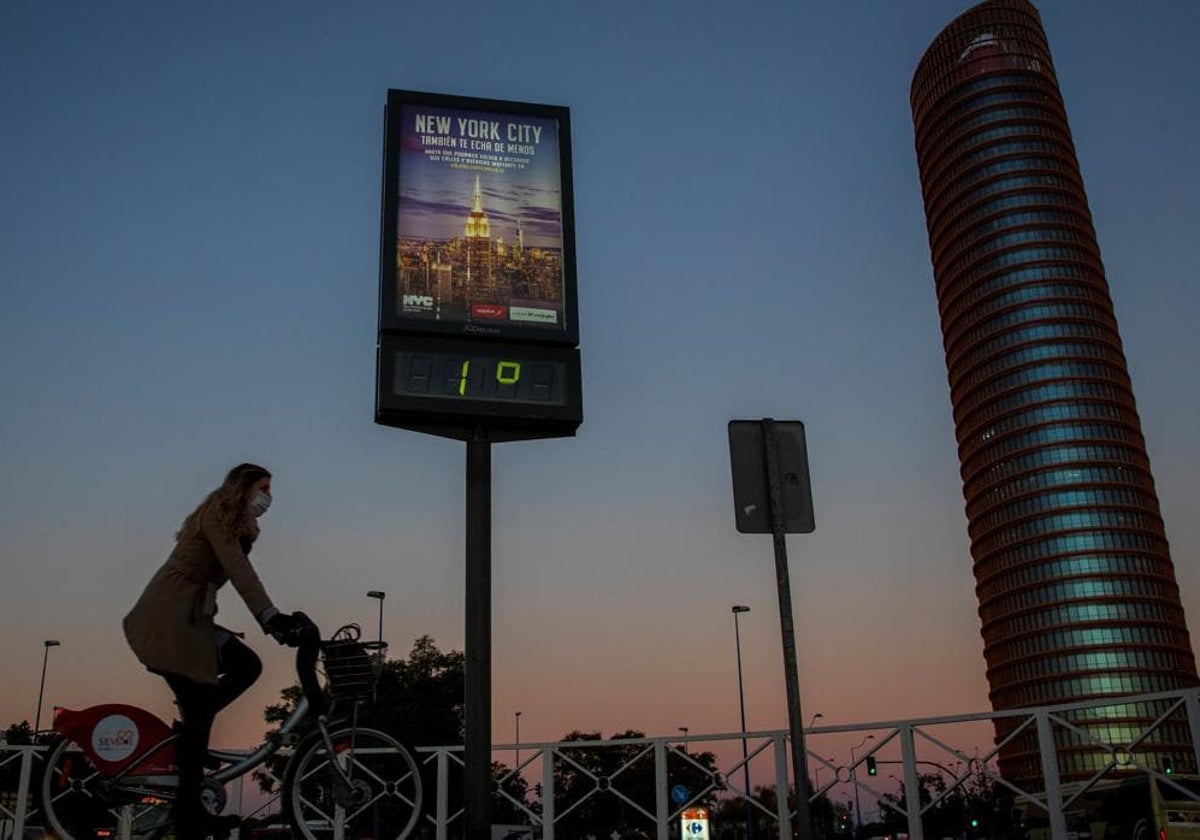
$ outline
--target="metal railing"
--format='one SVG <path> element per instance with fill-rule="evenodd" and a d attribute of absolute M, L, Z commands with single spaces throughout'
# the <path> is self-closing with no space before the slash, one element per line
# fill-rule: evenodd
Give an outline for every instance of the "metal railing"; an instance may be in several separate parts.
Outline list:
<path fill-rule="evenodd" d="M 1146 746 L 1165 722 L 1186 720 L 1194 766 L 1200 767 L 1200 688 L 1016 710 L 808 728 L 808 774 L 817 780 L 811 798 L 856 789 L 876 797 L 879 805 L 904 817 L 911 840 L 925 840 L 923 818 L 971 780 L 987 778 L 1025 806 L 1044 815 L 1052 840 L 1068 840 L 1066 808 L 1105 776 L 1141 774 L 1179 789 L 1179 798 L 1200 801 L 1200 796 L 1174 784 L 1162 768 L 1144 760 Z M 759 787 L 773 784 L 776 792 L 789 789 L 789 741 L 786 730 L 702 735 L 493 745 L 493 757 L 519 753 L 521 759 L 499 779 L 495 794 L 544 840 L 553 840 L 568 818 L 590 800 L 618 803 L 629 821 L 661 840 L 673 838 L 673 824 L 685 808 L 731 799 L 746 803 L 759 820 L 768 820 L 783 838 L 792 836 L 794 816 L 785 796 L 776 796 L 773 809 L 738 784 L 748 763 L 752 763 Z M 40 822 L 33 793 L 40 784 L 44 747 L 0 745 L 0 769 L 12 790 L 0 790 L 0 840 L 21 836 L 26 825 Z M 464 824 L 462 807 L 451 813 L 452 791 L 462 789 L 462 746 L 415 748 L 419 763 L 428 769 L 423 822 L 438 840 L 461 836 Z M 1083 712 L 1102 717 L 1104 708 L 1146 704 L 1162 710 L 1156 719 L 1117 744 L 1103 740 L 1077 722 Z M 860 772 L 867 760 L 902 767 L 902 791 L 921 790 L 921 766 L 936 766 L 945 778 L 945 787 L 924 803 L 919 796 L 889 798 L 880 780 Z M 1001 775 L 996 764 L 1000 751 L 1017 737 L 1035 737 L 1040 760 L 1040 785 L 1019 784 Z M 1104 759 L 1089 779 L 1062 784 L 1056 743 L 1067 737 Z M 1009 733 L 986 753 L 967 752 L 955 727 L 972 727 L 975 735 L 1001 721 Z M 822 744 L 868 735 L 874 742 L 847 764 L 824 755 Z M 605 763 L 588 758 L 595 750 L 620 750 L 624 760 L 603 772 L 593 769 Z M 714 769 L 696 759 L 698 743 L 711 752 L 735 756 Z M 528 785 L 519 799 L 504 788 L 518 773 Z M 565 772 L 576 780 L 568 792 L 559 784 Z M 691 784 L 680 797 L 678 779 L 685 775 Z M 830 771 L 830 779 L 820 785 L 821 771 Z M 647 797 L 645 781 L 653 778 L 652 793 Z M 743 738 L 747 744 L 747 758 L 740 757 Z"/>

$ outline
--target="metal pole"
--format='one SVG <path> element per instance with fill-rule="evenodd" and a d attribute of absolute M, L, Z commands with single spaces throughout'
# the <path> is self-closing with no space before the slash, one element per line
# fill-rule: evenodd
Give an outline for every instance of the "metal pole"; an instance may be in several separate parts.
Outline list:
<path fill-rule="evenodd" d="M 776 806 L 776 813 L 778 829 L 778 835 L 781 840 L 791 837 L 791 819 L 786 797 L 787 783 L 787 748 L 783 736 L 779 734 L 773 737 L 777 799 Z"/>
<path fill-rule="evenodd" d="M 1193 757 L 1196 767 L 1200 770 L 1200 692 L 1194 688 L 1187 690 L 1184 694 L 1184 700 L 1187 713 L 1192 746 Z"/>
<path fill-rule="evenodd" d="M 669 840 L 671 834 L 669 816 L 669 803 L 666 796 L 668 775 L 667 770 L 667 745 L 664 739 L 656 739 L 653 746 L 655 766 L 655 776 L 656 836 L 657 840 Z"/>
<path fill-rule="evenodd" d="M 554 840 L 555 822 L 556 818 L 554 802 L 555 795 L 554 776 L 554 768 L 555 750 L 551 747 L 542 747 L 543 769 L 542 792 L 542 840 Z"/>
<path fill-rule="evenodd" d="M 920 798 L 921 784 L 917 766 L 912 724 L 904 724 L 899 729 L 903 764 L 904 782 L 906 797 L 908 827 L 910 840 L 924 840 Z"/>
<path fill-rule="evenodd" d="M 241 775 L 237 779 L 236 783 L 233 787 L 233 800 L 231 813 L 243 816 L 243 807 L 244 785 L 245 775 Z M 241 831 L 240 827 L 235 827 L 230 833 L 229 840 L 240 840 L 241 836 Z"/>
<path fill-rule="evenodd" d="M 40 730 L 40 717 L 43 701 L 46 674 L 48 657 L 48 652 L 51 647 L 59 646 L 60 642 L 53 640 L 46 640 L 43 642 L 44 650 L 43 663 L 34 728 L 33 733 L 33 743 L 37 744 L 37 735 Z"/>
<path fill-rule="evenodd" d="M 466 572 L 465 685 L 464 689 L 465 711 L 464 794 L 467 840 L 490 840 L 491 832 L 491 643 L 490 599 L 491 583 L 491 485 L 490 444 L 483 430 L 478 430 L 473 438 L 467 441 L 466 488 Z"/>
<path fill-rule="evenodd" d="M 18 783 L 17 798 L 15 807 L 13 832 L 10 837 L 25 837 L 24 831 L 29 797 L 29 789 L 31 781 L 33 760 L 37 757 L 34 746 L 30 745 L 21 748 L 21 762 Z"/>
<path fill-rule="evenodd" d="M 435 840 L 448 840 L 449 807 L 448 802 L 449 793 L 448 776 L 449 755 L 445 747 L 436 753 L 436 768 L 437 780 L 435 814 Z"/>
<path fill-rule="evenodd" d="M 761 421 L 769 492 L 778 592 L 790 735 L 792 750 L 792 766 L 796 797 L 797 834 L 801 840 L 809 840 L 813 837 L 806 770 L 806 750 L 802 719 L 785 534 L 785 516 L 780 476 L 777 466 L 777 453 L 774 434 L 774 421 L 768 417 Z M 779 794 L 786 799 L 786 790 Z"/>
<path fill-rule="evenodd" d="M 515 722 L 515 741 L 516 745 L 515 754 L 515 769 L 519 775 L 520 761 L 520 727 L 519 723 L 522 712 L 517 710 L 514 714 Z"/>
<path fill-rule="evenodd" d="M 377 642 L 382 643 L 383 607 L 384 599 L 381 595 L 379 599 L 378 622 L 378 627 Z"/>
<path fill-rule="evenodd" d="M 1063 803 L 1057 754 L 1052 725 L 1047 711 L 1039 711 L 1035 715 L 1040 754 L 1044 779 L 1046 803 L 1052 840 L 1067 840 L 1067 827 L 1063 810 Z"/>
<path fill-rule="evenodd" d="M 857 773 L 856 750 L 863 747 L 869 741 L 874 739 L 874 735 L 868 735 L 859 743 L 851 748 L 851 779 L 854 790 L 855 798 L 855 836 L 857 837 L 862 825 L 862 819 L 859 795 L 859 788 L 856 781 Z"/>
<path fill-rule="evenodd" d="M 750 780 L 748 766 L 748 751 L 746 735 L 747 728 L 746 723 L 740 643 L 739 613 L 750 611 L 748 607 L 735 605 L 732 610 L 735 621 L 735 638 L 736 644 L 741 733 L 746 814 L 746 840 L 752 840 L 752 812 Z"/>
<path fill-rule="evenodd" d="M 852 784 L 854 788 L 855 802 L 855 837 L 857 837 L 861 829 L 862 823 L 860 799 L 859 798 L 859 790 L 856 779 L 857 766 L 852 766 L 851 775 Z M 854 765 L 854 751 L 853 747 L 851 751 L 852 757 L 852 765 Z"/>

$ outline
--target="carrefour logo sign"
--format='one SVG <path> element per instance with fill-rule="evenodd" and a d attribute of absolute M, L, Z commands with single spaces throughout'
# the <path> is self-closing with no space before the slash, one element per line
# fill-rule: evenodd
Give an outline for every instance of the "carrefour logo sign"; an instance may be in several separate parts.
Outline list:
<path fill-rule="evenodd" d="M 703 808 L 684 809 L 681 816 L 681 827 L 683 840 L 710 840 L 708 812 Z"/>

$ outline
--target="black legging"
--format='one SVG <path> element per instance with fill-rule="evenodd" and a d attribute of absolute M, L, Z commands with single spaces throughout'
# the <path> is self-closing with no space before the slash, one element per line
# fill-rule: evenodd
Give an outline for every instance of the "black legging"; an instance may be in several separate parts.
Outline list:
<path fill-rule="evenodd" d="M 262 665 L 258 656 L 235 637 L 229 636 L 219 648 L 219 680 L 217 684 L 199 683 L 181 675 L 166 673 L 162 674 L 175 694 L 182 724 L 180 735 L 176 742 L 176 758 L 179 774 L 174 822 L 177 838 L 203 837 L 201 822 L 204 814 L 200 804 L 200 792 L 211 729 L 216 715 L 252 685 L 261 673 Z"/>

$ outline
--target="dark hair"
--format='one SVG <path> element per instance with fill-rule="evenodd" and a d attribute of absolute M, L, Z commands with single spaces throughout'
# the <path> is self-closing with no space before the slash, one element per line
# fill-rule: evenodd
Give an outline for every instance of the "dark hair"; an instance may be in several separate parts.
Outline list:
<path fill-rule="evenodd" d="M 176 535 L 178 540 L 200 533 L 203 517 L 214 514 L 219 518 L 229 537 L 239 538 L 246 529 L 250 518 L 246 505 L 250 487 L 263 478 L 271 478 L 271 473 L 263 467 L 250 463 L 242 463 L 230 469 L 220 487 L 210 493 L 184 521 Z"/>

